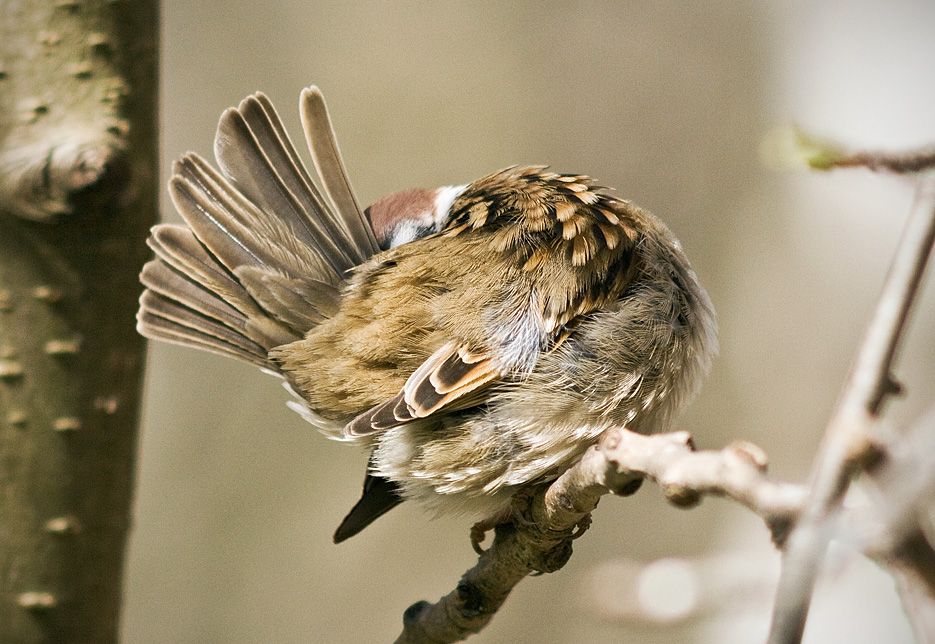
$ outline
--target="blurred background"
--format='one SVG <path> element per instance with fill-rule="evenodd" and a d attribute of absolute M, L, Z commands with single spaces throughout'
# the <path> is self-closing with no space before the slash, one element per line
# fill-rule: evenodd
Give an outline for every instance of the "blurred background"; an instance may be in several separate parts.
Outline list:
<path fill-rule="evenodd" d="M 830 174 L 778 171 L 761 162 L 760 142 L 772 127 L 794 123 L 863 148 L 902 148 L 935 141 L 935 3 L 925 0 L 843 2 L 827 0 L 600 2 L 270 2 L 165 0 L 163 4 L 162 171 L 188 149 L 209 156 L 219 113 L 258 89 L 270 94 L 295 140 L 301 140 L 297 106 L 300 89 L 314 83 L 323 89 L 354 185 L 363 204 L 401 188 L 464 183 L 512 163 L 548 163 L 557 171 L 588 174 L 662 217 L 679 237 L 719 312 L 721 353 L 698 399 L 677 423 L 707 449 L 744 437 L 767 450 L 775 477 L 802 482 L 875 300 L 913 198 L 913 182 L 860 170 Z M 366 455 L 322 437 L 289 409 L 278 381 L 237 362 L 159 343 L 151 347 L 135 515 L 126 580 L 123 634 L 126 643 L 390 642 L 397 636 L 405 607 L 446 594 L 474 560 L 466 521 L 430 518 L 405 504 L 341 547 L 331 544 L 331 532 L 358 497 Z M 761 522 L 737 506 L 712 498 L 688 513 L 667 506 L 655 485 L 646 485 L 634 498 L 605 498 L 569 564 L 558 573 L 523 581 L 477 642 L 758 642 L 765 637 L 779 561 Z M 809 642 L 910 642 L 911 635 L 888 576 L 843 548 L 833 550 L 805 634 Z M 935 293 L 928 277 L 897 371 L 909 394 L 889 409 L 890 418 L 906 423 L 928 406 L 935 388 Z M 178 219 L 164 197 L 164 219 Z"/>

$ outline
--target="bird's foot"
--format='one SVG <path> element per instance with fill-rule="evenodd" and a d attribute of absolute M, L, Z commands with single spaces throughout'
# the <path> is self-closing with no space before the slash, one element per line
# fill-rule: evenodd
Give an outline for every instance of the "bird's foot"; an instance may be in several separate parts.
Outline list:
<path fill-rule="evenodd" d="M 478 555 L 482 555 L 487 552 L 481 545 L 484 541 L 486 537 L 486 533 L 503 523 L 507 523 L 513 521 L 513 507 L 509 507 L 479 521 L 473 525 L 470 531 L 470 538 L 472 547 Z"/>
<path fill-rule="evenodd" d="M 582 517 L 575 525 L 575 529 L 570 538 L 573 539 L 577 539 L 583 535 L 590 527 L 592 523 L 592 516 L 590 512 Z"/>
<path fill-rule="evenodd" d="M 485 539 L 486 533 L 502 524 L 510 523 L 523 526 L 530 526 L 535 524 L 525 516 L 531 500 L 538 490 L 534 485 L 519 490 L 513 495 L 509 506 L 474 524 L 471 529 L 470 534 L 472 547 L 479 555 L 483 555 L 486 551 L 481 545 Z"/>

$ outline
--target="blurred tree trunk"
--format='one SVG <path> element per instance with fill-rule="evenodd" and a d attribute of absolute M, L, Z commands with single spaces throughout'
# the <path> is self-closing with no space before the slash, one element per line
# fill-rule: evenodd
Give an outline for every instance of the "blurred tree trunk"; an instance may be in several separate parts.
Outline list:
<path fill-rule="evenodd" d="M 143 240 L 156 215 L 157 142 L 156 135 L 158 6 L 154 0 L 8 0 L 0 4 L 0 641 L 5 643 L 78 642 L 93 644 L 116 641 L 125 543 L 129 526 L 144 345 L 134 328 L 139 270 L 148 253 Z"/>

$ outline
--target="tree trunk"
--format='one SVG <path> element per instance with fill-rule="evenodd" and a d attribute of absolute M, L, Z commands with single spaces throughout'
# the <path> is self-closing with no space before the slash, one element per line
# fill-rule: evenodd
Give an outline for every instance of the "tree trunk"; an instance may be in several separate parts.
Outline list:
<path fill-rule="evenodd" d="M 9 0 L 0 5 L 0 642 L 15 644 L 82 642 L 92 644 L 116 641 L 125 543 L 130 522 L 138 412 L 145 345 L 134 329 L 139 270 L 148 253 L 143 240 L 156 217 L 157 142 L 156 138 L 158 5 L 152 1 Z"/>

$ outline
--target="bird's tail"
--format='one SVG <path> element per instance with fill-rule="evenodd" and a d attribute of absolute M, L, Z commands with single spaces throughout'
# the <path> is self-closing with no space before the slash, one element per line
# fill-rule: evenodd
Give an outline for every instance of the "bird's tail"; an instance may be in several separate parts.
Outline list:
<path fill-rule="evenodd" d="M 222 114 L 215 139 L 215 154 L 221 173 L 193 152 L 176 162 L 169 184 L 171 198 L 187 225 L 162 224 L 154 227 L 148 242 L 157 256 L 144 266 L 140 279 L 146 287 L 139 302 L 138 329 L 142 335 L 224 354 L 275 370 L 277 366 L 267 359 L 270 349 L 302 338 L 309 329 L 331 316 L 338 307 L 339 288 L 347 271 L 380 250 L 369 221 L 361 211 L 348 180 L 321 93 L 314 87 L 304 90 L 300 102 L 303 127 L 324 192 L 316 187 L 290 140 L 270 100 L 259 92 Z"/>

